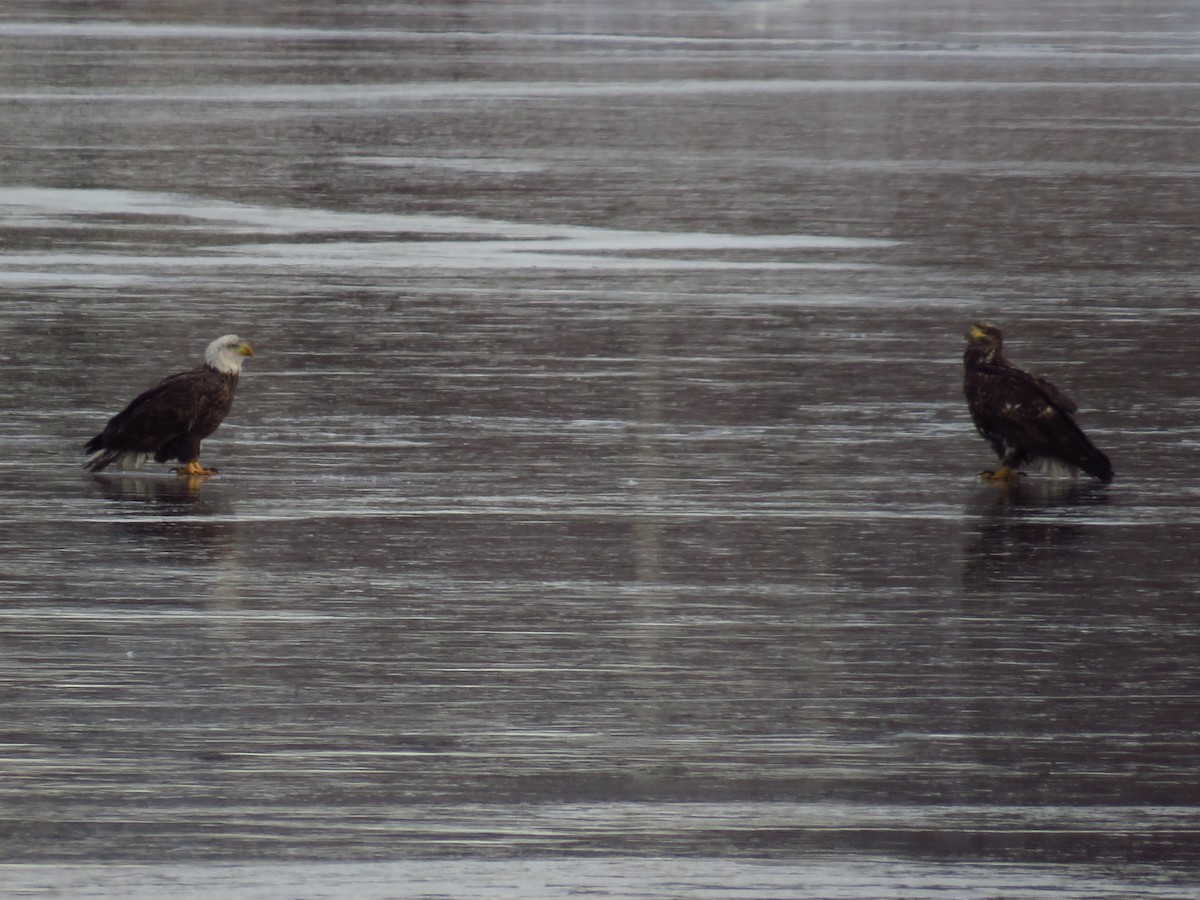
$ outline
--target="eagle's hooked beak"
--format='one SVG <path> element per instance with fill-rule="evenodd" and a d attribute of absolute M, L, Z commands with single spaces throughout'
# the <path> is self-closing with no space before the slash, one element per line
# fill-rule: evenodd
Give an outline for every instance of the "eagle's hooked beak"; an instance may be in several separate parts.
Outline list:
<path fill-rule="evenodd" d="M 985 336 L 985 332 L 976 325 L 973 325 L 970 330 L 966 335 L 969 339 L 974 340 L 979 339 Z"/>
<path fill-rule="evenodd" d="M 238 345 L 237 350 L 238 354 L 245 357 L 254 357 L 254 351 L 251 345 L 247 342 L 243 341 Z"/>

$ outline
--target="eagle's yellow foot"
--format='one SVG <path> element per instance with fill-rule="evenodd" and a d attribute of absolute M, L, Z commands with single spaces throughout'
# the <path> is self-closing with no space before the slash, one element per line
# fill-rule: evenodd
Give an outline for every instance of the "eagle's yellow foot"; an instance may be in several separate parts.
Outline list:
<path fill-rule="evenodd" d="M 988 470 L 981 472 L 979 476 L 981 480 L 1008 483 L 1015 483 L 1022 477 L 1024 473 L 1007 467 L 1002 467 L 995 471 Z"/>
<path fill-rule="evenodd" d="M 198 460 L 191 460 L 186 466 L 173 470 L 181 477 L 190 478 L 204 476 L 212 476 L 218 473 L 218 469 L 208 469 L 201 466 Z"/>

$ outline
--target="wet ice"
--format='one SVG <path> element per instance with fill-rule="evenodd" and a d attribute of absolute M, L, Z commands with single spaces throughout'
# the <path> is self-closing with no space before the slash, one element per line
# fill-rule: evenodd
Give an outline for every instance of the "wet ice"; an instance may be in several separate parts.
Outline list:
<path fill-rule="evenodd" d="M 522 896 L 556 896 L 564 886 L 612 895 L 878 896 L 889 891 L 1172 897 L 1194 888 L 1196 767 L 1195 489 L 1189 477 L 1198 384 L 1189 270 L 1196 187 L 1191 31 L 1079 20 L 1063 3 L 940 15 L 930 5 L 864 26 L 865 5 L 741 4 L 613 10 L 487 4 L 456 20 L 367 10 L 243 13 L 243 22 L 47 21 L 34 8 L 0 27 L 7 129 L 0 217 L 4 403 L 0 476 L 5 802 L 5 883 L 64 892 L 83 882 L 126 897 L 232 882 L 279 896 L 312 879 L 369 895 L 408 877 L 429 895 L 511 883 Z M 1122 473 L 1113 488 L 1033 479 L 1008 493 L 975 483 L 991 452 L 974 434 L 960 393 L 962 328 L 983 315 L 1004 325 L 1014 354 L 1073 390 L 1085 424 Z M 204 448 L 222 474 L 197 488 L 163 473 L 89 479 L 78 450 L 119 397 L 191 362 L 205 337 L 233 330 L 257 348 L 232 415 Z M 309 859 L 338 860 L 337 874 L 302 867 Z"/>

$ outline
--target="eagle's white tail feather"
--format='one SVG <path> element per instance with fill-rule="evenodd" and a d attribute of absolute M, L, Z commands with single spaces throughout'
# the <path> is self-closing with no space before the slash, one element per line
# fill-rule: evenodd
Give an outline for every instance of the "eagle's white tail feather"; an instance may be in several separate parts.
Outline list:
<path fill-rule="evenodd" d="M 119 463 L 122 469 L 141 469 L 151 457 L 150 453 L 140 452 L 130 452 L 122 455 Z"/>
<path fill-rule="evenodd" d="M 1032 467 L 1039 472 L 1052 478 L 1078 478 L 1080 471 L 1078 467 L 1059 459 L 1048 457 L 1039 457 L 1032 461 Z"/>
<path fill-rule="evenodd" d="M 109 450 L 101 450 L 94 453 L 85 460 L 84 467 L 92 471 L 99 471 L 114 465 L 121 470 L 140 470 L 150 458 L 150 453 L 131 451 L 122 453 Z"/>

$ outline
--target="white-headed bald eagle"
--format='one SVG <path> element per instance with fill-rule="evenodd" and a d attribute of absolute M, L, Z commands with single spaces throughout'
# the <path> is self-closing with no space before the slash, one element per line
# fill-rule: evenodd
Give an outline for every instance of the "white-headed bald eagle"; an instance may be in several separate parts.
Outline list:
<path fill-rule="evenodd" d="M 90 455 L 84 467 L 97 473 L 118 460 L 124 465 L 140 466 L 151 454 L 160 463 L 175 459 L 184 465 L 177 470 L 181 476 L 211 475 L 217 473 L 199 464 L 200 442 L 215 431 L 231 409 L 244 359 L 255 355 L 250 344 L 231 334 L 214 339 L 206 348 L 204 364 L 194 369 L 173 375 L 138 396 L 123 410 L 111 418 L 103 430 L 86 444 L 84 452 Z"/>
<path fill-rule="evenodd" d="M 1004 359 L 1002 330 L 990 322 L 978 321 L 970 327 L 964 359 L 964 391 L 976 429 L 993 447 L 1001 461 L 1001 469 L 983 474 L 990 479 L 1005 480 L 1017 477 L 1019 467 L 1027 463 L 1041 461 L 1065 463 L 1072 471 L 1081 470 L 1105 483 L 1113 481 L 1113 467 L 1105 454 L 1096 448 L 1075 422 L 1076 404 L 1052 384 L 1017 367 Z"/>

